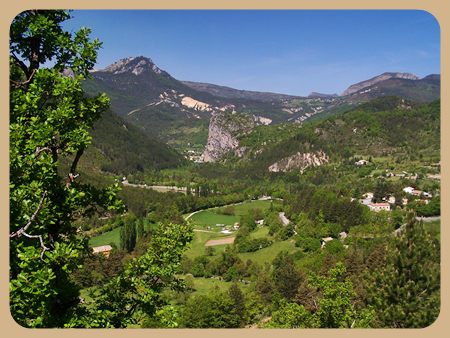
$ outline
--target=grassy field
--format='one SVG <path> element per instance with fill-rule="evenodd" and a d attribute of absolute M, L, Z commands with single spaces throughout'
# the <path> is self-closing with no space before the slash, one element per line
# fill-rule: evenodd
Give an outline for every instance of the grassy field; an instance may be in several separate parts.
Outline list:
<path fill-rule="evenodd" d="M 211 239 L 215 239 L 233 237 L 233 236 L 218 233 L 210 232 L 212 233 L 200 232 L 195 232 L 194 237 L 190 244 L 189 243 L 188 248 L 185 253 L 188 257 L 192 259 L 198 256 L 204 255 L 206 251 L 205 250 L 205 243 Z M 224 251 L 227 245 L 218 245 L 213 247 L 215 252 L 218 253 Z"/>
<path fill-rule="evenodd" d="M 205 254 L 205 243 L 211 239 L 225 238 L 234 236 L 236 234 L 230 235 L 225 235 L 220 233 L 221 227 L 215 226 L 218 224 L 232 225 L 240 220 L 240 216 L 247 214 L 252 209 L 259 209 L 264 212 L 270 208 L 271 201 L 264 200 L 264 201 L 257 200 L 255 201 L 248 201 L 234 205 L 234 211 L 235 215 L 225 215 L 218 213 L 223 207 L 210 209 L 201 211 L 195 214 L 188 219 L 189 223 L 193 224 L 195 229 L 207 229 L 209 226 L 212 232 L 195 232 L 194 237 L 186 253 L 187 256 L 191 259 Z M 253 238 L 257 238 L 266 237 L 268 232 L 268 228 L 263 227 L 256 230 L 252 235 Z M 225 249 L 226 245 L 213 246 L 216 253 L 222 252 Z M 280 202 L 274 201 L 275 204 Z"/>
<path fill-rule="evenodd" d="M 245 253 L 240 253 L 239 256 L 244 262 L 250 259 L 258 264 L 262 265 L 266 262 L 270 262 L 282 251 L 286 251 L 292 253 L 299 250 L 295 246 L 294 240 L 285 240 L 287 241 L 275 242 L 270 246 L 262 249 L 255 252 Z"/>
<path fill-rule="evenodd" d="M 213 212 L 218 210 L 210 209 L 212 210 L 208 210 L 202 211 L 193 215 L 189 220 L 190 223 L 194 224 L 195 228 L 206 228 L 210 226 L 212 230 L 220 231 L 221 227 L 214 226 L 217 224 L 233 225 L 235 222 L 239 222 L 240 216 L 232 215 L 223 215 Z"/>
<path fill-rule="evenodd" d="M 264 212 L 269 209 L 272 202 L 267 200 L 254 200 L 248 201 L 234 205 L 234 215 L 224 215 L 220 213 L 226 206 L 201 211 L 193 215 L 189 218 L 189 222 L 195 225 L 195 227 L 202 228 L 209 226 L 211 226 L 213 230 L 216 224 L 222 224 L 231 225 L 240 220 L 240 216 L 247 214 L 251 209 L 258 209 Z M 281 202 L 275 201 L 272 203 L 279 203 Z"/>
<path fill-rule="evenodd" d="M 235 215 L 222 215 L 216 212 L 221 208 L 215 208 L 201 211 L 193 215 L 188 221 L 194 225 L 194 228 L 201 229 L 206 229 L 209 225 L 214 232 L 208 233 L 204 233 L 196 232 L 193 240 L 187 252 L 189 257 L 195 257 L 204 254 L 205 250 L 204 245 L 208 240 L 213 239 L 230 237 L 230 235 L 225 235 L 220 233 L 221 227 L 216 227 L 215 224 L 221 224 L 232 225 L 240 220 L 240 216 L 246 214 L 251 209 L 259 209 L 263 211 L 267 210 L 270 206 L 271 201 L 247 201 L 240 204 L 234 205 L 235 211 Z M 115 243 L 118 247 L 120 244 L 120 228 L 115 228 L 115 229 L 92 238 L 89 241 L 89 245 L 93 247 Z M 223 251 L 226 245 L 214 246 L 217 252 Z M 274 201 L 275 204 L 280 202 Z"/>
<path fill-rule="evenodd" d="M 193 279 L 195 292 L 194 290 L 194 295 L 204 295 L 208 293 L 214 289 L 214 288 L 218 288 L 219 290 L 224 291 L 228 290 L 232 283 L 233 282 L 228 282 L 214 278 L 209 278 L 197 277 Z M 243 291 L 248 288 L 248 284 L 238 283 L 239 286 Z"/>
<path fill-rule="evenodd" d="M 110 231 L 104 233 L 100 235 L 93 237 L 89 240 L 89 245 L 92 247 L 107 245 L 111 243 L 115 243 L 115 244 L 118 248 L 120 245 L 120 232 L 121 226 Z"/>

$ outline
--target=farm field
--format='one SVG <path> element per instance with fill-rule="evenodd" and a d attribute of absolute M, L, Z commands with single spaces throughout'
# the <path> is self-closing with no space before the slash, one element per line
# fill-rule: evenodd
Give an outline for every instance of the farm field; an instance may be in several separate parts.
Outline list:
<path fill-rule="evenodd" d="M 112 230 L 99 235 L 91 238 L 89 241 L 89 246 L 94 247 L 98 246 L 107 245 L 111 243 L 114 243 L 118 248 L 120 245 L 120 227 L 119 227 Z"/>

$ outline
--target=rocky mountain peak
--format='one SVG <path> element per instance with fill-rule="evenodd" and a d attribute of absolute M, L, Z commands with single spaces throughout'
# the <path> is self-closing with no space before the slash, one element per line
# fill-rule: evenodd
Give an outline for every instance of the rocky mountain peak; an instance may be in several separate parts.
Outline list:
<path fill-rule="evenodd" d="M 130 57 L 119 60 L 108 66 L 101 71 L 105 72 L 109 72 L 115 74 L 127 73 L 128 72 L 138 75 L 142 74 L 145 71 L 152 71 L 159 74 L 163 71 L 157 67 L 151 59 L 143 56 L 139 56 L 137 57 Z"/>
<path fill-rule="evenodd" d="M 347 88 L 341 95 L 344 96 L 352 94 L 358 91 L 371 86 L 379 82 L 384 81 L 390 79 L 398 79 L 417 80 L 420 78 L 415 75 L 410 73 L 392 72 L 386 72 L 380 75 L 379 75 L 367 80 L 356 83 Z"/>

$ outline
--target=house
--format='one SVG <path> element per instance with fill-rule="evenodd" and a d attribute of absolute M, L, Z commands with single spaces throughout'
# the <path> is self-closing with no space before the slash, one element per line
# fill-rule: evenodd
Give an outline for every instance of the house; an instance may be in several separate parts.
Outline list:
<path fill-rule="evenodd" d="M 348 235 L 347 234 L 344 230 L 343 232 L 340 232 L 339 235 L 340 239 L 343 240 L 346 238 L 347 238 Z"/>
<path fill-rule="evenodd" d="M 388 203 L 393 204 L 395 204 L 396 200 L 394 196 L 390 196 L 388 199 Z"/>
<path fill-rule="evenodd" d="M 403 190 L 405 193 L 412 194 L 415 189 L 412 187 L 406 187 L 404 188 L 403 189 Z"/>
<path fill-rule="evenodd" d="M 355 161 L 355 165 L 360 166 L 369 164 L 368 163 L 368 161 L 366 160 L 362 160 L 364 159 L 360 160 L 356 162 Z"/>
<path fill-rule="evenodd" d="M 384 211 L 390 211 L 390 204 L 385 202 L 383 203 L 372 203 L 368 204 L 368 206 L 370 210 L 375 212 Z"/>
<path fill-rule="evenodd" d="M 233 229 L 235 230 L 239 230 L 240 226 L 240 225 L 237 221 L 235 224 L 234 222 Z"/>
<path fill-rule="evenodd" d="M 264 224 L 264 219 L 260 219 L 262 220 L 256 220 L 255 223 L 256 224 L 260 226 Z"/>
<path fill-rule="evenodd" d="M 331 237 L 324 237 L 326 238 L 322 238 L 321 241 L 321 249 L 325 246 L 327 242 L 331 241 L 334 239 Z"/>
<path fill-rule="evenodd" d="M 408 204 L 408 199 L 406 198 L 402 198 L 402 205 L 404 206 Z"/>
<path fill-rule="evenodd" d="M 94 254 L 98 254 L 100 253 L 104 255 L 105 257 L 109 257 L 111 250 L 112 252 L 112 247 L 109 245 L 105 245 L 103 246 L 93 247 L 93 252 Z"/>

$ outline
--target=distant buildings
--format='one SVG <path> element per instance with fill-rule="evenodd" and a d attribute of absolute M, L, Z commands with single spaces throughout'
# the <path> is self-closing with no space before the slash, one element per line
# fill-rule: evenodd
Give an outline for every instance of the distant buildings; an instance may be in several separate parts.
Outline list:
<path fill-rule="evenodd" d="M 375 212 L 384 211 L 390 211 L 390 204 L 386 202 L 382 202 L 384 203 L 369 203 L 368 206 L 370 210 Z"/>
<path fill-rule="evenodd" d="M 421 197 L 422 195 L 427 198 L 432 198 L 432 194 L 429 193 L 424 191 L 418 190 L 412 187 L 407 187 L 403 188 L 403 191 L 408 194 Z"/>
<path fill-rule="evenodd" d="M 109 256 L 112 250 L 112 247 L 109 245 L 105 245 L 103 246 L 93 247 L 93 253 L 96 254 L 102 254 L 106 257 L 110 257 Z"/>

